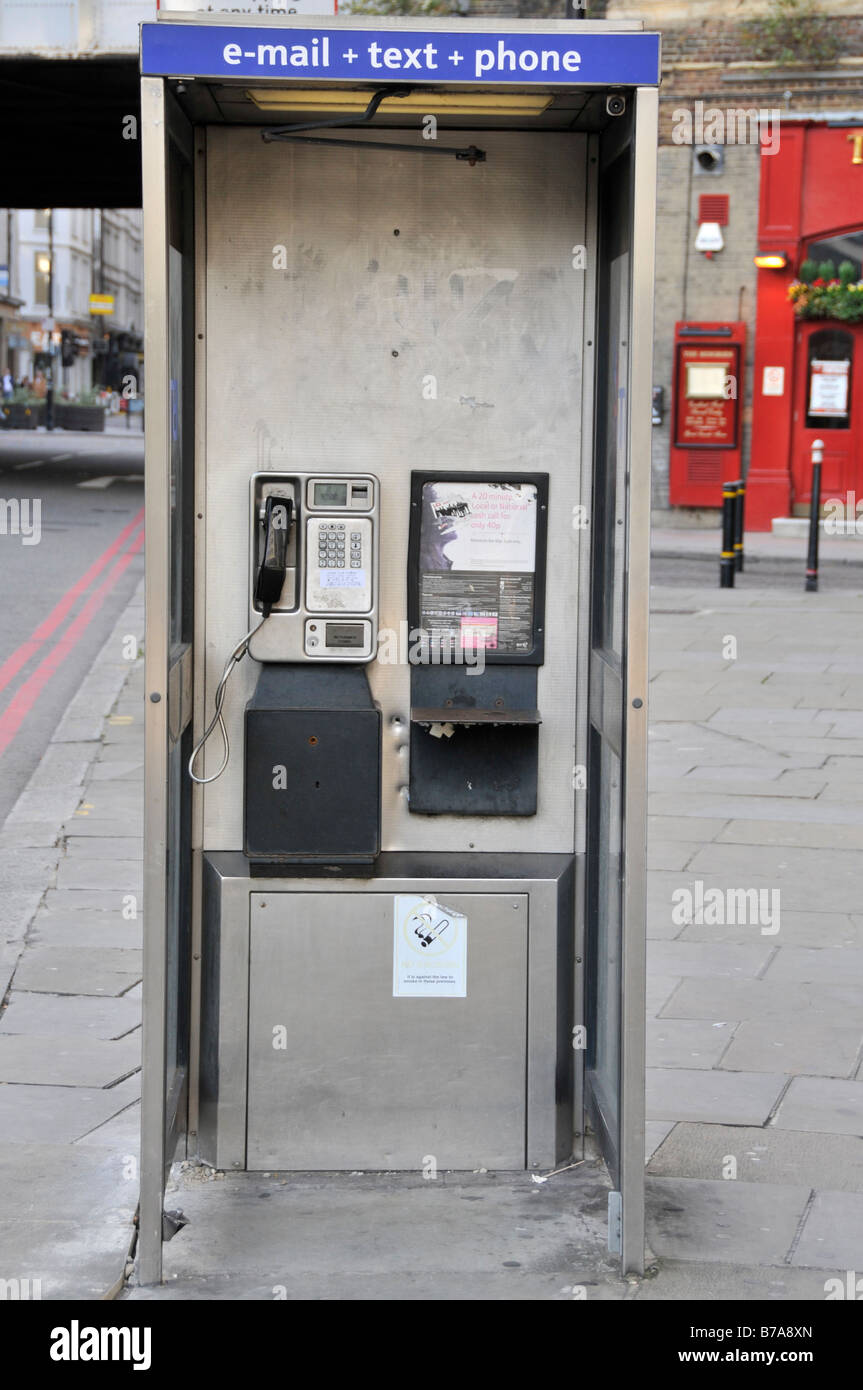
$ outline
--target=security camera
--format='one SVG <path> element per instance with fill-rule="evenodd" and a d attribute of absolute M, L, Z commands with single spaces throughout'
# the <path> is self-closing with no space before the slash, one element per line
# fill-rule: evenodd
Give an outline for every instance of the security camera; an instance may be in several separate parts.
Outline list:
<path fill-rule="evenodd" d="M 615 94 L 607 96 L 606 101 L 606 111 L 609 116 L 615 117 L 620 116 L 625 112 L 626 106 L 626 100 L 624 96 Z"/>

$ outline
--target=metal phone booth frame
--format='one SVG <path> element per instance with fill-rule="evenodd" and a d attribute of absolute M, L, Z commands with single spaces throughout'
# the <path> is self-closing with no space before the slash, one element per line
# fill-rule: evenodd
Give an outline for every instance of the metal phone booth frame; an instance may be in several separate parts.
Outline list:
<path fill-rule="evenodd" d="M 224 1170 L 417 1170 L 429 1152 L 443 1169 L 531 1170 L 567 1162 L 593 1130 L 610 1171 L 609 1239 L 624 1272 L 643 1269 L 646 717 L 653 267 L 659 40 L 636 23 L 273 17 L 233 25 L 223 16 L 176 16 L 142 25 L 142 135 L 148 376 L 144 1031 L 140 1281 L 161 1280 L 165 1182 L 173 1158 L 187 1154 Z M 240 637 L 267 618 L 232 677 L 223 712 L 231 752 L 220 780 L 193 786 L 187 763 L 212 714 L 220 672 Z M 282 598 L 256 612 L 259 533 L 281 507 L 293 528 L 276 564 Z M 404 653 L 398 643 L 435 627 L 453 660 L 486 659 L 476 672 Z M 344 594 L 365 584 L 367 617 L 330 621 Z M 197 766 L 211 777 L 223 756 L 216 733 Z M 270 787 L 270 763 L 286 777 L 280 801 Z"/>

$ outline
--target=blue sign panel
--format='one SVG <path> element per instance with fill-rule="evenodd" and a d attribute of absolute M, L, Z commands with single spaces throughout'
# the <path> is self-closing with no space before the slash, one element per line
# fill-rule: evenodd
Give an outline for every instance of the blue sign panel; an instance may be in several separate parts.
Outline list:
<path fill-rule="evenodd" d="M 206 26 L 147 22 L 142 27 L 141 65 L 142 75 L 246 79 L 283 78 L 390 83 L 395 81 L 480 84 L 655 85 L 659 79 L 659 35 L 643 33 L 605 34 L 583 33 L 575 23 L 564 32 L 507 33 L 429 30 L 325 28 Z"/>

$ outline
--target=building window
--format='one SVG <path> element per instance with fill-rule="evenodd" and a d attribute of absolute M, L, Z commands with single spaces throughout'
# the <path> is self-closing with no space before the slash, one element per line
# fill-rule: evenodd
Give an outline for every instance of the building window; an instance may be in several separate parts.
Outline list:
<path fill-rule="evenodd" d="M 48 305 L 49 301 L 49 291 L 51 271 L 51 257 L 46 251 L 36 251 L 34 259 L 34 303 Z"/>
<path fill-rule="evenodd" d="M 850 393 L 853 350 L 853 338 L 851 333 L 838 329 L 824 329 L 811 334 L 808 343 L 807 404 L 806 427 L 812 429 L 848 429 L 850 425 Z"/>
<path fill-rule="evenodd" d="M 859 280 L 863 271 L 863 229 L 845 233 L 826 239 L 811 243 L 806 251 L 806 259 L 813 261 L 818 267 L 827 262 L 832 263 L 834 274 L 838 273 L 838 268 L 843 261 L 850 261 L 855 269 L 855 278 Z"/>
<path fill-rule="evenodd" d="M 38 209 L 34 211 L 34 229 L 39 230 L 48 230 L 50 219 L 50 209 Z"/>

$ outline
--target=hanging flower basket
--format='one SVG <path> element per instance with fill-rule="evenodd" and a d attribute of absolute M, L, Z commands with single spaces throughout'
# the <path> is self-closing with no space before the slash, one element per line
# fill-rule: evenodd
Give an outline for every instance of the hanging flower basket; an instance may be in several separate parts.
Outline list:
<path fill-rule="evenodd" d="M 843 261 L 837 270 L 831 261 L 818 266 L 812 261 L 804 261 L 799 276 L 788 288 L 788 297 L 796 317 L 802 320 L 833 320 L 848 323 L 863 322 L 863 280 L 855 280 L 856 268 L 850 261 Z"/>

